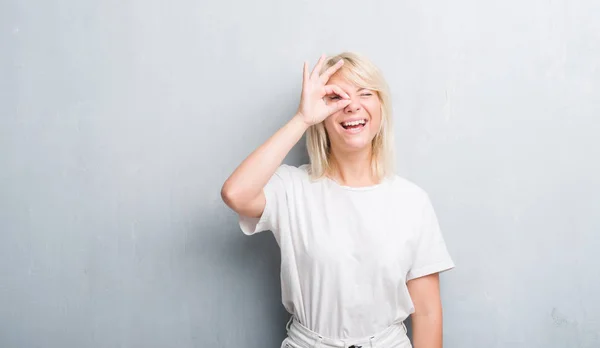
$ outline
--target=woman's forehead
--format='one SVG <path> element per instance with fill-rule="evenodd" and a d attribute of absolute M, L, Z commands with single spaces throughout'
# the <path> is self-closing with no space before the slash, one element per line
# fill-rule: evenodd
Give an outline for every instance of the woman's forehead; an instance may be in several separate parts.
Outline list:
<path fill-rule="evenodd" d="M 365 87 L 364 86 L 360 86 L 344 77 L 344 76 L 339 74 L 335 74 L 329 79 L 328 84 L 334 84 L 347 91 L 350 90 L 358 90 L 365 89 Z"/>

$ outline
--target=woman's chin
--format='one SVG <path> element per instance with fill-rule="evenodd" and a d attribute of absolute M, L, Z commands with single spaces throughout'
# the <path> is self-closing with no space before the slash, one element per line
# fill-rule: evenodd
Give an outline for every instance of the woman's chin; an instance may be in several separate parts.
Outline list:
<path fill-rule="evenodd" d="M 369 150 L 371 145 L 371 141 L 369 139 L 362 137 L 357 137 L 349 139 L 344 139 L 344 141 L 340 144 L 339 148 L 343 149 L 345 151 L 351 152 L 355 152 L 365 150 Z"/>

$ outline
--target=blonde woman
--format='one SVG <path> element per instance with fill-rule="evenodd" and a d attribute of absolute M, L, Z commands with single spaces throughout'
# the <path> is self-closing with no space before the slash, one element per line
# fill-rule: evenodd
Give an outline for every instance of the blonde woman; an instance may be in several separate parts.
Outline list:
<path fill-rule="evenodd" d="M 238 214 L 241 230 L 248 235 L 268 230 L 273 232 L 281 251 L 281 273 L 282 303 L 292 315 L 287 327 L 288 334 L 281 347 L 298 348 L 331 347 L 347 348 L 352 347 L 411 347 L 403 321 L 412 314 L 413 342 L 417 348 L 442 348 L 442 310 L 439 287 L 439 273 L 454 267 L 438 225 L 434 210 L 427 193 L 413 183 L 395 174 L 393 170 L 393 130 L 389 91 L 380 71 L 368 60 L 354 53 L 343 53 L 329 58 L 322 56 L 312 71 L 304 64 L 301 100 L 297 112 L 287 123 L 245 159 L 225 182 L 221 192 L 224 202 Z M 298 167 L 282 164 L 286 155 L 306 131 L 310 163 Z"/>

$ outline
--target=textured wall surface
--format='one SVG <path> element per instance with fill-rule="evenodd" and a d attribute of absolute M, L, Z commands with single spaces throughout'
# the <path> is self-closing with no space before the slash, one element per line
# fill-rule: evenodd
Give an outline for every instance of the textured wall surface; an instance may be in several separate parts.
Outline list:
<path fill-rule="evenodd" d="M 399 172 L 429 191 L 457 267 L 441 277 L 445 316 L 445 348 L 567 348 L 600 346 L 600 138 L 600 2 L 592 0 L 525 1 L 344 1 L 145 1 L 7 0 L 0 5 L 0 347 L 279 347 L 287 317 L 280 302 L 278 249 L 272 235 L 242 236 L 234 215 L 220 202 L 219 189 L 226 177 L 247 154 L 287 121 L 297 107 L 303 60 L 315 61 L 319 54 L 350 50 L 364 53 L 382 68 L 393 91 Z M 298 165 L 307 160 L 302 143 L 288 157 L 285 162 Z"/>

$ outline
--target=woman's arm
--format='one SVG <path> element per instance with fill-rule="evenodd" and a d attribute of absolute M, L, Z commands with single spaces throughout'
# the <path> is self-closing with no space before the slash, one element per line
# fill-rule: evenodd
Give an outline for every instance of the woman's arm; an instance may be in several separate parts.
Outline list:
<path fill-rule="evenodd" d="M 442 348 L 442 326 L 443 320 L 441 298 L 440 299 L 439 274 L 437 273 L 410 280 L 407 284 L 407 286 L 415 307 L 415 313 L 412 314 L 413 338 L 413 343 L 415 348 Z"/>
<path fill-rule="evenodd" d="M 253 217 L 261 217 L 266 203 L 263 188 L 291 149 L 299 140 L 308 127 L 301 117 L 296 115 L 284 126 L 273 135 L 263 144 L 251 153 L 235 170 L 225 182 L 221 190 L 222 199 L 231 209 L 242 215 Z"/>
<path fill-rule="evenodd" d="M 235 170 L 222 186 L 221 195 L 224 202 L 232 209 L 239 214 L 251 217 L 261 217 L 266 203 L 263 189 L 290 150 L 300 139 L 309 126 L 321 122 L 330 115 L 349 104 L 349 96 L 338 87 L 334 85 L 326 85 L 327 81 L 343 64 L 343 60 L 326 70 L 323 74 L 319 74 L 326 56 L 322 56 L 311 73 L 308 72 L 308 67 L 305 62 L 304 66 L 301 101 L 296 115 L 264 143 L 250 154 Z M 327 104 L 323 99 L 326 95 L 336 94 L 344 98 L 334 103 Z"/>

